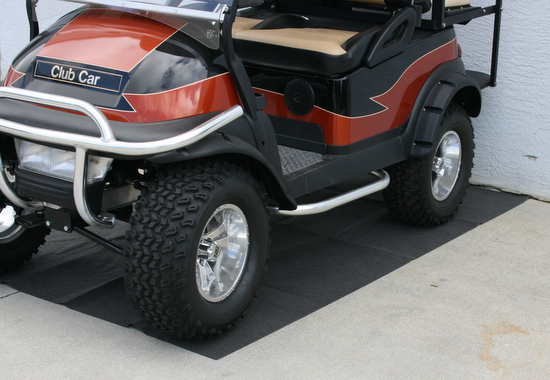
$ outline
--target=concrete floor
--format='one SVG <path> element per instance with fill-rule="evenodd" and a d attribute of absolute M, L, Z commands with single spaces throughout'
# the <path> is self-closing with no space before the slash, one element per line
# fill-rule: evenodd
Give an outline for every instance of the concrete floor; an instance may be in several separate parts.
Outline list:
<path fill-rule="evenodd" d="M 0 379 L 293 379 L 465 379 L 506 379 L 545 380 L 550 378 L 550 204 L 529 200 L 519 206 L 423 256 L 357 291 L 220 360 L 213 360 L 150 337 L 134 329 L 121 327 L 19 292 L 0 284 Z M 246 328 L 244 320 L 237 328 Z"/>

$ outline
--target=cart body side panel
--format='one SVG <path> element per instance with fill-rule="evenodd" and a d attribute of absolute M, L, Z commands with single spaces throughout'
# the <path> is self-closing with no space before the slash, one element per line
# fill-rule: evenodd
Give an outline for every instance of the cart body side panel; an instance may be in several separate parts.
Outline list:
<path fill-rule="evenodd" d="M 181 31 L 186 25 L 185 21 L 174 19 L 168 24 L 140 15 L 108 9 L 92 9 L 84 11 L 53 30 L 44 32 L 48 37 L 38 37 L 41 41 L 10 69 L 4 84 L 10 86 L 82 99 L 98 107 L 110 120 L 135 123 L 154 123 L 222 111 L 240 103 L 235 87 L 229 74 L 223 66 L 213 63 L 218 53 L 205 48 Z"/>
<path fill-rule="evenodd" d="M 458 55 L 458 45 L 454 35 L 454 31 L 450 29 L 430 37 L 431 41 L 424 41 L 410 47 L 407 51 L 377 67 L 371 69 L 362 68 L 342 78 L 333 79 L 316 77 L 298 76 L 283 72 L 272 72 L 251 68 L 253 85 L 256 91 L 265 94 L 268 106 L 263 110 L 270 115 L 321 126 L 325 144 L 336 146 L 347 146 L 402 126 L 409 119 L 417 97 L 429 76 L 442 64 L 456 59 Z M 297 78 L 308 83 L 314 91 L 315 103 L 311 110 L 305 115 L 297 115 L 288 108 L 288 98 L 292 96 L 288 91 L 289 83 Z"/>

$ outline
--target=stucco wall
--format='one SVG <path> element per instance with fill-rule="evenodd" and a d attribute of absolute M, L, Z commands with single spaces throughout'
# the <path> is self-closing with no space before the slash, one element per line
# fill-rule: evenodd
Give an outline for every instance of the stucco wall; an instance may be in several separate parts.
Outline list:
<path fill-rule="evenodd" d="M 26 13 L 25 0 L 1 0 L 0 5 L 0 78 L 4 77 L 15 55 L 28 43 L 29 37 L 29 31 Z M 60 16 L 75 8 L 77 4 L 56 0 L 39 0 L 37 11 L 42 30 L 52 23 Z"/>
<path fill-rule="evenodd" d="M 549 93 L 550 81 L 550 9 L 548 0 L 504 0 L 504 9 L 501 33 L 501 44 L 497 87 L 485 89 L 483 93 L 484 103 L 481 116 L 474 120 L 476 145 L 472 183 L 491 186 L 508 191 L 528 194 L 544 200 L 550 200 L 550 101 Z M 457 28 L 460 43 L 463 49 L 465 63 L 469 69 L 488 71 L 490 56 L 483 48 L 491 43 L 490 29 L 493 17 L 489 16 L 484 18 L 472 21 L 469 25 Z"/>
<path fill-rule="evenodd" d="M 550 88 L 550 8 L 547 0 L 504 0 L 498 87 L 483 90 L 484 104 L 481 116 L 474 120 L 476 147 L 472 183 L 489 186 L 512 192 L 527 194 L 545 200 L 550 200 L 550 123 L 548 115 L 550 108 L 548 92 Z M 1 68 L 0 77 L 4 76 L 14 55 L 25 46 L 28 38 L 28 30 L 23 0 L 2 0 L 0 7 L 0 46 Z M 489 48 L 492 36 L 491 26 L 493 16 L 472 21 L 469 25 L 456 27 L 467 68 L 488 72 L 490 59 Z M 73 8 L 73 4 L 55 0 L 39 0 L 38 13 L 42 28 L 54 21 L 56 17 Z M 487 5 L 491 0 L 472 0 L 472 5 Z"/>

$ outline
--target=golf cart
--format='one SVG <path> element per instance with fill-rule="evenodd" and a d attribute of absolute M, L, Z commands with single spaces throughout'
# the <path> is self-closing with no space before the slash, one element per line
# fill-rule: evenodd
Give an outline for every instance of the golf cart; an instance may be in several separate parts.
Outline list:
<path fill-rule="evenodd" d="M 0 155 L 3 168 L 0 177 L 0 270 L 15 269 L 37 252 L 51 229 L 82 235 L 125 258 L 125 284 L 130 298 L 147 322 L 177 337 L 200 338 L 215 336 L 237 323 L 255 297 L 267 262 L 270 215 L 307 215 L 320 213 L 381 190 L 389 210 L 400 219 L 421 226 L 435 226 L 450 219 L 462 201 L 470 177 L 474 151 L 473 131 L 470 118 L 480 115 L 482 88 L 495 85 L 502 0 L 484 8 L 463 0 L 216 0 L 69 0 L 83 5 L 39 33 L 34 10 L 36 0 L 27 1 L 32 42 L 15 59 L 0 89 Z M 453 25 L 494 14 L 491 73 L 465 71 Z M 301 197 L 332 185 L 367 176 L 372 180 L 330 199 L 305 204 Z M 117 246 L 100 235 L 102 230 L 113 228 L 117 220 L 129 223 L 125 247 Z"/>

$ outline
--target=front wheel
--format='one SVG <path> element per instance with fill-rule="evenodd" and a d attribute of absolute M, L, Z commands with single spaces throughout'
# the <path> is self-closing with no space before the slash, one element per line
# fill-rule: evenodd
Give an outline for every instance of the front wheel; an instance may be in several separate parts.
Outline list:
<path fill-rule="evenodd" d="M 232 326 L 245 312 L 256 293 L 265 268 L 268 245 L 268 215 L 258 185 L 252 177 L 238 166 L 221 162 L 197 162 L 168 169 L 147 189 L 136 204 L 129 231 L 125 281 L 128 293 L 144 318 L 156 327 L 178 337 L 201 338 L 213 336 Z"/>
<path fill-rule="evenodd" d="M 435 226 L 447 221 L 454 215 L 463 199 L 468 185 L 473 163 L 474 147 L 473 132 L 469 116 L 463 108 L 456 104 L 451 103 L 446 111 L 435 139 L 436 143 L 427 157 L 419 159 L 410 158 L 386 169 L 391 178 L 390 185 L 384 190 L 384 197 L 386 204 L 392 213 L 406 222 L 421 226 Z"/>
<path fill-rule="evenodd" d="M 21 211 L 9 205 L 5 205 L 0 198 L 0 273 L 9 270 L 19 267 L 25 262 L 31 259 L 32 255 L 37 252 L 39 247 L 45 242 L 45 236 L 49 233 L 49 229 L 43 226 L 36 227 L 27 229 L 18 224 L 16 219 Z"/>

